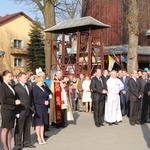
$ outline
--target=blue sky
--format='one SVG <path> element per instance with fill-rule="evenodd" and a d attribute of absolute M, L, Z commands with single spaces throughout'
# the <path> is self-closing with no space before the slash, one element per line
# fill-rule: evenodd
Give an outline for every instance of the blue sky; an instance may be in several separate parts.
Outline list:
<path fill-rule="evenodd" d="M 28 6 L 24 3 L 19 4 L 19 5 L 14 3 L 14 1 L 12 0 L 0 0 L 0 16 L 2 17 L 6 15 L 7 14 L 11 14 L 16 13 L 22 11 L 31 18 L 34 19 L 36 16 L 37 15 L 40 19 L 43 23 L 42 19 L 42 16 L 40 12 L 35 12 L 31 11 L 32 6 Z"/>

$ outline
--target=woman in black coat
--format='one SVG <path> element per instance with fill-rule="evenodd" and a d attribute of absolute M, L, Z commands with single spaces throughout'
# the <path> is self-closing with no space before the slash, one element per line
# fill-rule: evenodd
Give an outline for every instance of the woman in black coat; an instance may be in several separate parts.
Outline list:
<path fill-rule="evenodd" d="M 45 144 L 47 142 L 44 139 L 44 125 L 47 124 L 48 124 L 48 115 L 47 117 L 48 107 L 47 107 L 49 104 L 49 95 L 47 91 L 43 88 L 42 89 L 43 82 L 44 84 L 44 79 L 40 76 L 36 76 L 35 81 L 36 84 L 33 87 L 33 93 L 35 109 L 36 112 L 35 117 L 35 126 L 37 138 L 38 143 L 41 145 L 41 144 Z"/>
<path fill-rule="evenodd" d="M 2 128 L 1 135 L 1 139 L 3 146 L 4 150 L 11 150 L 11 144 L 12 128 L 14 127 L 15 115 L 15 107 L 20 104 L 20 100 L 16 100 L 15 96 L 16 96 L 15 92 L 11 86 L 9 84 L 12 78 L 11 72 L 7 70 L 5 70 L 2 74 L 3 81 L 1 85 L 0 86 L 0 91 L 1 109 L 1 115 L 2 119 L 1 128 Z"/>

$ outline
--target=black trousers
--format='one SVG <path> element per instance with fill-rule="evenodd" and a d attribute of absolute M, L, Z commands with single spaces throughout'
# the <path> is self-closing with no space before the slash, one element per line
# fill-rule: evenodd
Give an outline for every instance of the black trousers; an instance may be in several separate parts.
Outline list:
<path fill-rule="evenodd" d="M 15 146 L 16 148 L 20 148 L 21 147 L 22 139 L 23 136 L 23 145 L 29 145 L 30 143 L 30 136 L 31 120 L 31 115 L 27 116 L 19 116 L 21 117 L 17 118 L 16 123 L 14 136 L 14 140 Z"/>
<path fill-rule="evenodd" d="M 142 120 L 140 121 L 144 122 L 148 121 L 150 116 L 150 97 L 144 97 L 143 100 L 142 115 Z"/>
<path fill-rule="evenodd" d="M 139 101 L 130 101 L 130 117 L 129 118 L 130 122 L 134 122 L 135 123 L 137 121 L 141 121 L 139 120 L 141 116 L 141 100 L 137 100 Z"/>
<path fill-rule="evenodd" d="M 102 124 L 104 121 L 104 107 L 105 101 L 103 100 L 99 101 L 93 101 L 93 108 L 94 122 L 97 123 Z"/>

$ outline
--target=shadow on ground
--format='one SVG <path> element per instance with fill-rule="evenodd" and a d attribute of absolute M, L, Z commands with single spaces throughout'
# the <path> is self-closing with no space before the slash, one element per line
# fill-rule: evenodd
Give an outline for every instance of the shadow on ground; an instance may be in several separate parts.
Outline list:
<path fill-rule="evenodd" d="M 48 137 L 49 138 L 50 138 L 55 135 L 56 135 L 62 130 L 64 129 L 62 128 L 58 128 L 58 129 L 53 126 L 50 126 L 50 131 L 48 131 L 45 133 Z M 36 142 L 37 144 L 36 135 L 33 127 L 30 129 L 32 130 L 31 139 L 31 143 L 33 146 Z M 73 116 L 74 114 L 74 120 L 72 121 L 68 121 L 68 125 L 71 124 L 77 125 L 75 124 L 77 124 L 77 120 L 79 116 L 79 113 L 78 112 L 74 112 Z M 4 149 L 3 148 L 1 141 L 0 139 L 0 150 Z M 14 150 L 14 143 L 12 140 L 12 146 Z M 13 131 L 12 135 L 14 135 L 14 128 Z M 1 132 L 1 127 L 0 129 L 0 134 Z M 14 140 L 13 136 L 12 139 L 13 140 Z"/>
<path fill-rule="evenodd" d="M 149 128 L 147 124 L 143 124 L 142 126 L 141 124 L 142 133 L 143 131 L 143 136 L 147 144 L 147 147 L 150 148 L 150 132 Z"/>
<path fill-rule="evenodd" d="M 45 132 L 45 135 L 47 135 L 49 139 L 50 138 L 53 136 L 57 135 L 60 131 L 64 129 L 65 128 L 55 128 L 54 126 L 50 126 L 50 131 Z M 74 120 L 72 121 L 68 121 L 68 125 L 67 126 L 70 124 L 72 124 L 76 125 L 77 124 L 77 120 L 79 116 L 79 113 L 78 112 L 74 112 L 73 117 L 74 115 Z M 36 140 L 36 136 L 35 131 L 31 136 L 32 141 L 31 141 L 33 145 L 37 142 Z"/>

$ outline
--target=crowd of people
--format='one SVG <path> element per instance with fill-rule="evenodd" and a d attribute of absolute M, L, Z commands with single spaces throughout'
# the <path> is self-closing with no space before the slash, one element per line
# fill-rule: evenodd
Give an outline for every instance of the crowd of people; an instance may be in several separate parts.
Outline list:
<path fill-rule="evenodd" d="M 109 74 L 107 70 L 105 70 L 102 75 L 100 68 L 99 70 L 98 68 L 94 76 L 91 80 L 91 85 L 90 85 L 92 101 L 93 103 L 93 111 L 95 124 L 97 127 L 104 126 L 104 122 L 108 123 L 111 127 L 114 123 L 114 125 L 118 125 L 122 120 L 122 116 L 128 116 L 130 125 L 134 126 L 135 124 L 139 124 L 150 123 L 150 84 L 149 80 L 150 76 L 150 72 L 148 69 L 144 70 L 138 70 L 140 71 L 133 70 L 130 77 L 127 73 L 126 70 L 112 71 Z"/>
<path fill-rule="evenodd" d="M 110 126 L 119 124 L 122 120 L 123 116 L 128 116 L 130 125 L 150 123 L 150 72 L 148 69 L 139 71 L 133 70 L 130 77 L 125 70 L 113 71 L 104 70 L 103 72 L 98 68 L 91 77 L 87 75 L 81 74 L 77 77 L 73 75 L 63 77 L 63 72 L 59 69 L 51 80 L 41 69 L 36 71 L 36 74 L 29 75 L 24 72 L 20 72 L 17 76 L 13 76 L 9 70 L 5 70 L 2 74 L 0 80 L 0 91 L 1 113 L 2 120 L 1 129 L 1 139 L 4 150 L 11 150 L 11 144 L 12 130 L 14 127 L 14 142 L 15 150 L 20 150 L 25 147 L 30 148 L 35 148 L 35 146 L 31 145 L 30 132 L 30 126 L 34 127 L 38 144 L 41 145 L 46 144 L 46 138 L 45 131 L 49 131 L 49 125 L 55 126 L 56 128 L 65 127 L 67 126 L 67 121 L 74 120 L 73 113 L 75 111 L 83 112 L 93 114 L 94 123 L 96 127 L 104 126 L 106 121 Z"/>

